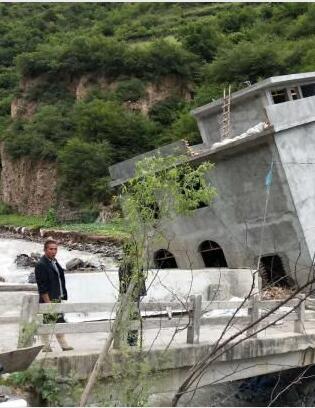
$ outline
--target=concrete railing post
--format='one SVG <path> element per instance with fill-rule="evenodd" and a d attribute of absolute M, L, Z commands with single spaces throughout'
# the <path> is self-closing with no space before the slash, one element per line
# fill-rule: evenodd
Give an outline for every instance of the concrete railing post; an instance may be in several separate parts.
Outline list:
<path fill-rule="evenodd" d="M 304 323 L 305 319 L 305 302 L 306 300 L 304 295 L 303 295 L 299 297 L 300 301 L 300 302 L 296 309 L 297 315 L 297 320 L 294 321 L 294 332 L 297 333 L 305 334 L 305 327 Z"/>
<path fill-rule="evenodd" d="M 254 294 L 250 301 L 250 305 L 248 309 L 248 314 L 250 317 L 250 324 L 254 324 L 259 318 L 260 317 L 259 306 L 260 297 L 259 294 Z M 257 323 L 247 330 L 247 336 L 251 336 L 253 338 L 257 338 L 257 334 L 252 334 L 259 329 L 259 325 Z"/>
<path fill-rule="evenodd" d="M 202 302 L 202 298 L 201 294 L 196 296 L 192 295 L 191 297 L 190 295 L 190 301 L 192 304 L 192 310 L 189 311 L 190 321 L 189 319 L 189 324 L 187 330 L 187 343 L 192 344 L 198 344 L 199 342 L 200 329 L 201 309 Z"/>
<path fill-rule="evenodd" d="M 121 343 L 123 335 L 122 321 L 120 324 L 116 325 L 116 328 L 114 332 L 113 333 L 113 348 L 116 349 L 120 349 L 121 347 Z M 120 306 L 119 305 L 116 309 L 116 313 L 115 320 L 120 320 L 122 313 Z M 125 296 L 123 293 L 120 298 L 120 305 Z"/>
<path fill-rule="evenodd" d="M 38 299 L 38 295 L 32 294 L 28 294 L 23 297 L 22 301 L 22 305 L 19 324 L 19 329 L 18 348 L 21 348 L 31 346 L 34 342 L 34 336 L 37 330 L 37 315 L 39 307 Z"/>

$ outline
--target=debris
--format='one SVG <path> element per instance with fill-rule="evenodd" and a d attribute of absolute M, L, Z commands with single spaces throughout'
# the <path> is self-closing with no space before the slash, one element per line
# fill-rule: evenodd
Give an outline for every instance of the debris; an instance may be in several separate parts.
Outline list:
<path fill-rule="evenodd" d="M 292 289 L 285 287 L 276 286 L 272 286 L 262 290 L 262 299 L 265 300 L 284 299 L 288 297 L 293 293 L 293 289 Z"/>

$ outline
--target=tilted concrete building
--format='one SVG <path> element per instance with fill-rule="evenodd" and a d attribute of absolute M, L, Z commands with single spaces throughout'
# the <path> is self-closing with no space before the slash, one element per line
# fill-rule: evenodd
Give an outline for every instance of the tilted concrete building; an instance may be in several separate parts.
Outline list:
<path fill-rule="evenodd" d="M 270 282 L 287 275 L 300 284 L 308 280 L 315 253 L 315 72 L 269 78 L 232 94 L 230 102 L 230 132 L 227 139 L 222 139 L 220 128 L 223 98 L 196 109 L 192 113 L 197 120 L 203 143 L 189 148 L 190 160 L 197 163 L 208 159 L 216 165 L 207 177 L 217 190 L 218 194 L 211 205 L 202 207 L 192 212 L 190 216 L 179 216 L 165 228 L 170 240 L 168 251 L 165 247 L 155 248 L 152 259 L 156 266 L 200 269 L 206 267 L 246 268 L 255 266 L 260 253 L 262 226 L 267 194 L 265 180 L 273 161 L 272 178 L 262 249 L 262 261 Z M 136 161 L 140 160 L 144 154 L 111 167 L 112 186 L 117 186 L 133 176 Z M 184 143 L 179 142 L 145 154 L 147 155 L 188 152 Z"/>

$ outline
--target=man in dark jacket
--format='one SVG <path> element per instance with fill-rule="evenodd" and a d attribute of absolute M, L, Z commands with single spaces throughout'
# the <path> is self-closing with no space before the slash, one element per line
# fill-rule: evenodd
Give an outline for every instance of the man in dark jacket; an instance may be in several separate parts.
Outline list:
<path fill-rule="evenodd" d="M 47 239 L 44 245 L 44 254 L 36 265 L 35 268 L 35 274 L 39 295 L 39 303 L 59 303 L 63 300 L 67 300 L 67 293 L 63 268 L 60 265 L 55 258 L 58 248 L 57 242 L 52 239 Z M 65 322 L 63 314 L 45 314 L 43 319 L 45 323 L 63 323 Z M 62 334 L 56 334 L 56 337 L 63 351 L 74 349 L 68 345 L 64 335 Z M 49 341 L 49 335 L 43 335 L 42 338 L 44 345 L 43 351 L 52 351 Z"/>

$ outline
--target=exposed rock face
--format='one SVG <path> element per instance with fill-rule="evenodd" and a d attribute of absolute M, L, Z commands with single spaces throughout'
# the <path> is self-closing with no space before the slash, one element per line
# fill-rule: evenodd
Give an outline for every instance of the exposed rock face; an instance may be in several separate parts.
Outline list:
<path fill-rule="evenodd" d="M 186 100 L 191 100 L 192 96 L 189 84 L 185 83 L 178 78 L 170 75 L 161 79 L 159 83 L 148 83 L 145 89 L 145 95 L 136 102 L 125 102 L 124 104 L 127 109 L 139 111 L 144 114 L 147 115 L 153 105 L 166 99 L 174 95 L 176 95 Z M 75 96 L 78 101 L 84 100 L 88 95 L 91 89 L 96 87 L 105 92 L 108 91 L 112 91 L 116 89 L 118 84 L 117 81 L 111 81 L 106 77 L 89 75 L 85 75 L 80 78 L 75 89 Z"/>
<path fill-rule="evenodd" d="M 150 110 L 155 104 L 164 100 L 174 95 L 178 96 L 186 100 L 191 100 L 192 96 L 191 91 L 188 86 L 181 81 L 180 81 L 175 77 L 169 76 L 164 78 L 158 83 L 151 83 L 147 85 L 145 92 L 145 97 L 140 99 L 135 102 L 126 102 L 125 105 L 128 109 L 132 110 L 136 110 L 141 112 L 146 115 L 148 114 Z"/>
<path fill-rule="evenodd" d="M 29 118 L 34 114 L 36 110 L 38 105 L 36 101 L 27 101 L 24 96 L 31 88 L 36 86 L 45 80 L 45 76 L 38 76 L 40 77 L 29 79 L 30 78 L 25 78 L 20 81 L 21 96 L 14 99 L 11 104 L 11 117 L 14 118 L 18 117 Z"/>
<path fill-rule="evenodd" d="M 12 160 L 4 148 L 4 144 L 1 144 L 1 160 L 2 168 L 1 173 L 2 195 L 2 200 L 11 206 L 19 212 L 31 215 L 38 215 L 46 213 L 52 206 L 55 200 L 55 191 L 57 180 L 57 171 L 56 164 L 48 161 L 42 161 L 32 162 L 27 158 Z"/>

